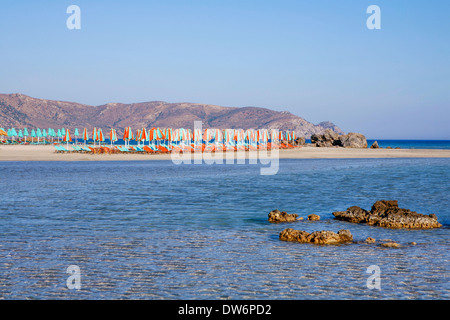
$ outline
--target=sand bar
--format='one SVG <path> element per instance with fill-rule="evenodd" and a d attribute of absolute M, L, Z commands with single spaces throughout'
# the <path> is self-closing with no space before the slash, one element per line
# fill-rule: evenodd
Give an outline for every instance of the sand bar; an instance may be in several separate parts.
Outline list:
<path fill-rule="evenodd" d="M 100 154 L 78 153 L 56 153 L 54 147 L 50 145 L 2 145 L 0 148 L 0 161 L 112 161 L 135 160 L 172 160 L 171 154 Z M 450 150 L 434 149 L 352 149 L 332 147 L 334 148 L 301 147 L 301 148 L 279 150 L 279 159 L 320 159 L 343 158 L 450 158 Z M 267 158 L 267 153 L 261 153 L 257 155 L 254 153 L 243 152 L 236 158 L 245 157 L 254 157 Z M 271 155 L 276 157 L 276 154 Z"/>

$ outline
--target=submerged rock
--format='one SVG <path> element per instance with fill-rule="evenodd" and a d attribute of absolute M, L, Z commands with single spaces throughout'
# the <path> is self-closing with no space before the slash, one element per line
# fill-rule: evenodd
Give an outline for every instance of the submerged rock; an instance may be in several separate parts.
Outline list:
<path fill-rule="evenodd" d="M 400 246 L 398 243 L 394 242 L 387 242 L 380 244 L 380 246 L 385 247 L 396 248 Z"/>
<path fill-rule="evenodd" d="M 369 237 L 364 241 L 367 243 L 374 243 L 377 241 L 374 239 L 375 238 Z"/>
<path fill-rule="evenodd" d="M 399 208 L 397 200 L 383 200 L 375 202 L 370 211 L 365 210 L 357 206 L 353 206 L 344 211 L 332 212 L 336 219 L 356 223 L 366 223 L 370 225 L 383 227 L 394 228 L 425 229 L 434 228 L 438 228 L 442 226 L 437 220 L 437 218 L 435 214 L 426 215 L 415 212 L 408 209 Z"/>
<path fill-rule="evenodd" d="M 289 214 L 283 211 L 284 212 L 280 212 L 277 208 L 269 213 L 268 218 L 269 222 L 291 222 L 296 221 L 296 220 L 298 216 L 297 214 Z"/>
<path fill-rule="evenodd" d="M 330 231 L 325 230 L 323 231 L 316 231 L 312 233 L 307 232 L 302 230 L 296 230 L 288 228 L 280 232 L 279 239 L 285 241 L 290 241 L 303 243 L 324 244 L 335 244 L 340 243 L 349 242 L 353 241 L 353 237 L 349 230 L 341 230 L 337 233 Z"/>
<path fill-rule="evenodd" d="M 318 221 L 320 220 L 320 216 L 315 214 L 312 214 L 308 215 L 308 220 L 313 221 Z"/>

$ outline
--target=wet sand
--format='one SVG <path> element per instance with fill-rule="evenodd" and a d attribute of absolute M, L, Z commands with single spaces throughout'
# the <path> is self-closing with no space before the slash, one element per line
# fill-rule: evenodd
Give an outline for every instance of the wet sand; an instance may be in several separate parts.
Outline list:
<path fill-rule="evenodd" d="M 262 152 L 258 153 L 254 152 L 238 152 L 231 156 L 232 153 L 224 153 L 224 158 L 234 157 L 237 158 L 265 158 L 296 159 L 319 159 L 342 158 L 450 158 L 450 150 L 432 149 L 369 149 L 331 148 L 303 147 L 299 148 L 279 150 L 277 155 L 276 151 L 270 153 Z M 0 145 L 0 161 L 113 161 L 136 160 L 173 160 L 172 154 L 100 154 L 78 153 L 56 153 L 54 146 L 48 145 Z M 193 154 L 191 154 L 192 160 L 197 156 Z M 217 155 L 212 154 L 212 159 Z M 198 153 L 197 157 L 201 157 Z"/>

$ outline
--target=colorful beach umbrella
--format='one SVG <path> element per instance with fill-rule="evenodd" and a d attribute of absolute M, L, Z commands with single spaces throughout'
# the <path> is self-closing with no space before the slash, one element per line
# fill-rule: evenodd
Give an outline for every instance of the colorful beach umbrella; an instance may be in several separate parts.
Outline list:
<path fill-rule="evenodd" d="M 86 146 L 86 141 L 89 140 L 89 136 L 88 133 L 87 128 L 84 128 L 83 134 L 83 138 L 85 146 Z"/>
<path fill-rule="evenodd" d="M 75 143 L 77 143 L 77 137 L 79 136 L 79 132 L 77 128 L 75 128 L 74 131 Z"/>
<path fill-rule="evenodd" d="M 40 141 L 39 139 L 42 138 L 42 133 L 40 129 L 41 128 L 37 128 L 36 133 L 36 135 L 38 139 L 38 145 Z"/>
<path fill-rule="evenodd" d="M 100 143 L 99 144 L 100 147 L 101 143 L 105 141 L 104 134 L 103 136 L 102 130 L 103 129 L 99 128 L 97 130 L 96 140 Z"/>
<path fill-rule="evenodd" d="M 34 129 L 33 128 L 30 135 L 32 139 L 32 142 L 34 142 L 34 138 L 36 137 L 36 133 Z"/>
<path fill-rule="evenodd" d="M 23 133 L 25 140 L 26 143 L 27 138 L 29 135 L 28 129 L 26 127 L 23 129 Z"/>
<path fill-rule="evenodd" d="M 72 138 L 70 134 L 70 130 L 68 128 L 66 131 L 65 129 L 65 134 L 63 140 L 65 142 L 67 142 L 67 150 L 69 146 L 69 142 L 73 141 L 72 140 Z"/>
<path fill-rule="evenodd" d="M 95 142 L 97 138 L 97 129 L 98 128 L 94 127 L 92 133 L 92 139 L 94 143 L 94 148 L 95 146 Z"/>

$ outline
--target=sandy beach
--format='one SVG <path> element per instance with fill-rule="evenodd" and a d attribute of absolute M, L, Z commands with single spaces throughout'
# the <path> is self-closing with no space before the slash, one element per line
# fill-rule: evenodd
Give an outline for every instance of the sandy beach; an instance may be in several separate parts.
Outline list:
<path fill-rule="evenodd" d="M 50 145 L 2 145 L 0 148 L 0 161 L 113 161 L 136 160 L 172 160 L 171 154 L 100 154 L 78 153 L 56 153 L 54 147 Z M 319 159 L 342 158 L 450 158 L 450 150 L 432 149 L 365 149 L 333 148 L 302 147 L 300 148 L 279 150 L 279 159 Z M 236 158 L 251 157 L 268 158 L 265 152 L 259 154 L 246 152 L 241 152 L 235 155 Z M 272 156 L 276 156 L 276 152 Z M 229 155 L 224 156 L 229 158 Z"/>

